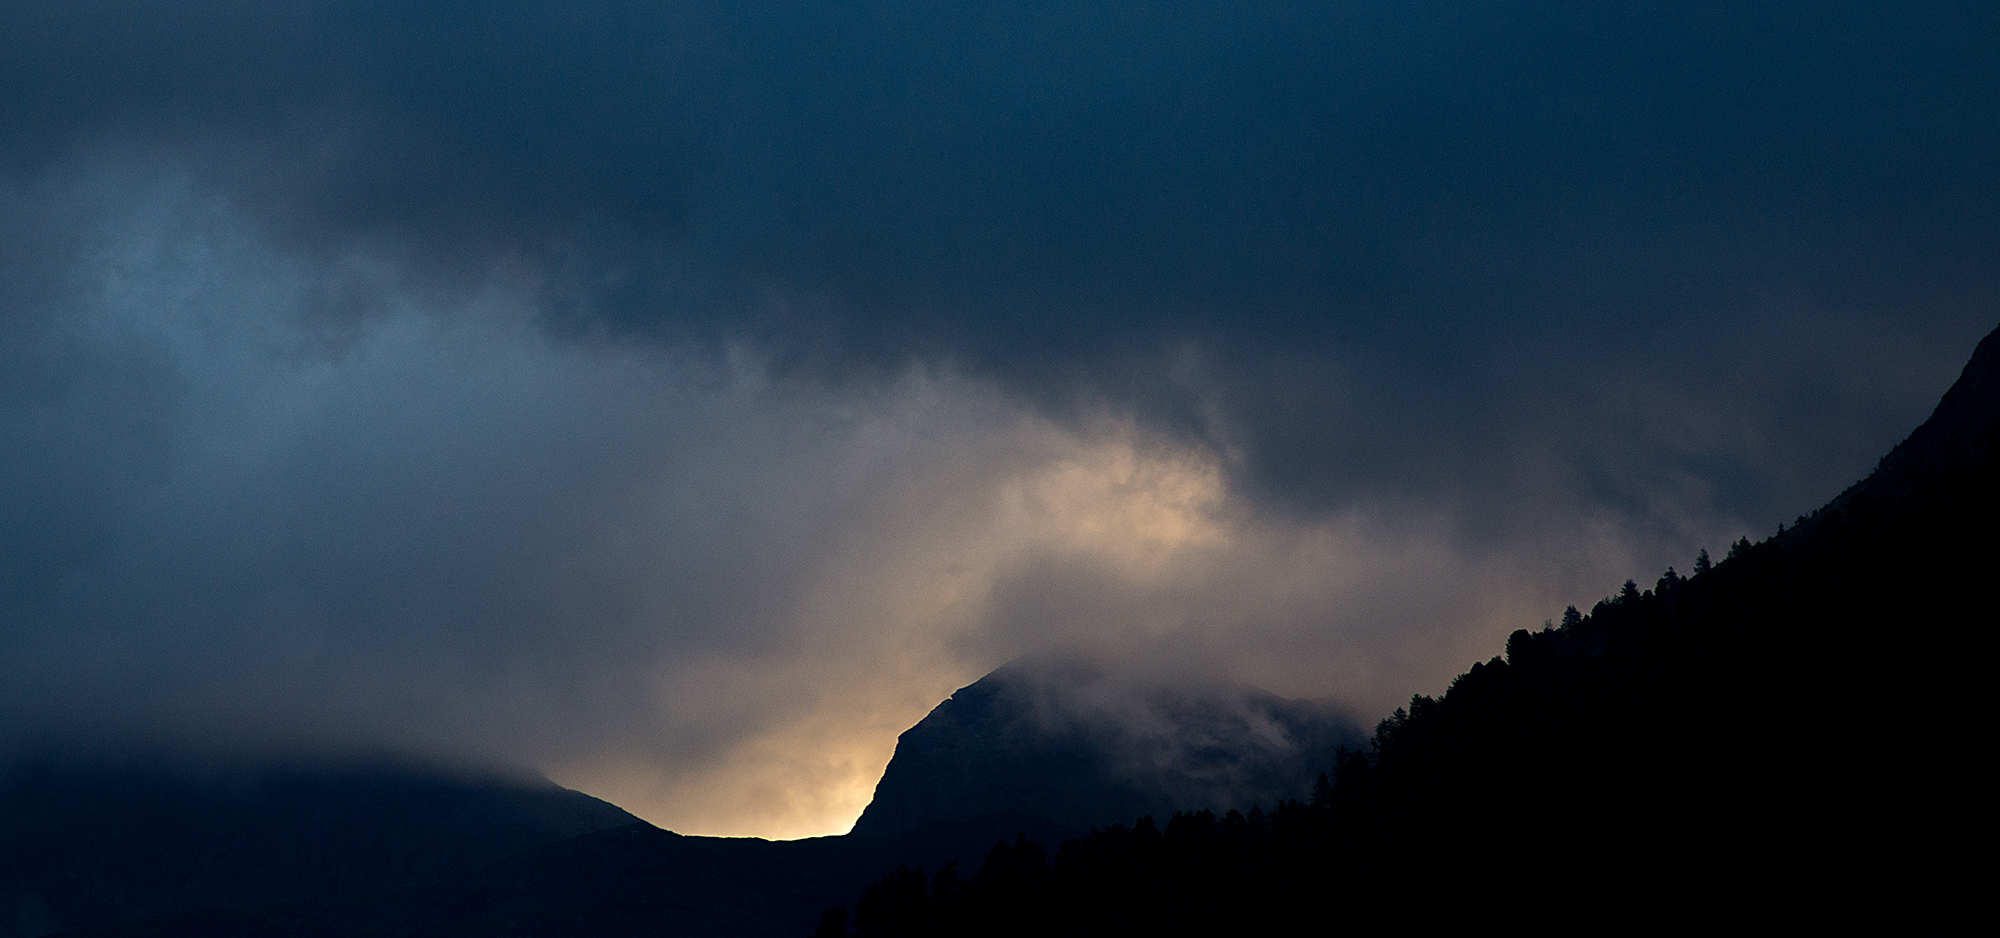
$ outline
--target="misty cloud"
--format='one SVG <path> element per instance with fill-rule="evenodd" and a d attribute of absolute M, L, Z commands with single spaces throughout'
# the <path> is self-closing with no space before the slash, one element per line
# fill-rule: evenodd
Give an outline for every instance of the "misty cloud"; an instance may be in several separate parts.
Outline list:
<path fill-rule="evenodd" d="M 1947 386 L 2000 299 L 1996 17 L 1983 5 L 1716 8 L 1394 3 L 1145 6 L 864 4 L 28 3 L 0 16 L 0 446 L 0 746 L 379 749 L 528 763 L 678 830 L 720 833 L 826 833 L 857 814 L 897 735 L 953 689 L 1021 653 L 1084 644 L 1190 679 L 1237 679 L 1374 713 L 1443 683 L 1507 634 L 1814 507 L 1866 472 Z"/>
<path fill-rule="evenodd" d="M 986 382 L 918 366 L 876 382 L 836 385 L 774 374 L 748 349 L 713 351 L 558 338 L 537 324 L 533 272 L 504 265 L 461 295 L 413 285 L 394 258 L 294 256 L 275 250 L 225 204 L 167 180 L 109 202 L 131 208 L 79 228 L 69 266 L 92 274 L 42 298 L 41 342 L 14 346 L 21 373 L 69 371 L 67 379 L 9 396 L 14 475 L 42 486 L 9 489 L 10 547 L 72 544 L 17 567 L 8 595 L 6 742 L 259 750 L 386 747 L 539 765 L 683 829 L 802 831 L 859 808 L 897 733 L 955 686 L 1015 655 L 1085 642 L 1120 648 L 1205 679 L 1237 667 L 1290 693 L 1339 694 L 1375 707 L 1450 671 L 1464 655 L 1436 656 L 1439 637 L 1472 655 L 1481 644 L 1455 633 L 1509 584 L 1478 580 L 1447 528 L 1404 513 L 1376 522 L 1305 523 L 1259 517 L 1227 489 L 1218 456 L 1144 431 L 1116 413 L 1057 423 Z M 369 314 L 331 340 L 313 313 L 329 289 L 347 290 Z M 1472 633 L 1486 640 L 1520 621 L 1517 603 Z M 24 213 L 74 205 L 71 192 L 18 202 Z M 82 190 L 134 184 L 93 178 Z"/>

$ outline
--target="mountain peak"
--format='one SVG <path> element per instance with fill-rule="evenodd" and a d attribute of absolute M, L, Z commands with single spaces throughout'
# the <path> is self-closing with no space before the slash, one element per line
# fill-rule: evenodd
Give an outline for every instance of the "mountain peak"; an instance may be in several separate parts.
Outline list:
<path fill-rule="evenodd" d="M 1243 809 L 1304 796 L 1313 774 L 1329 763 L 1335 746 L 1362 744 L 1364 735 L 1345 715 L 1318 703 L 1285 699 L 1256 688 L 1224 682 L 1194 682 L 1139 675 L 1101 660 L 1073 655 L 1014 661 L 956 692 L 900 737 L 895 755 L 853 832 L 860 834 L 890 834 L 981 817 L 1031 819 L 1077 830 L 1179 809 Z"/>

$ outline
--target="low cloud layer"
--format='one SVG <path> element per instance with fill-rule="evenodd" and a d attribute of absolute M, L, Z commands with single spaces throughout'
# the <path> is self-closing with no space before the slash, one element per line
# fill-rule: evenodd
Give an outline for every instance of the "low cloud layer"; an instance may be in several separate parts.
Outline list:
<path fill-rule="evenodd" d="M 858 813 L 900 733 L 954 688 L 1023 653 L 1087 644 L 1151 670 L 1335 699 L 1368 719 L 1497 651 L 1505 635 L 1808 511 L 1860 476 L 1928 411 L 2000 308 L 1996 18 L 1986 7 L 1597 11 L 1531 4 L 1182 9 L 668 4 L 646 11 L 441 3 L 22 4 L 1 15 L 0 164 L 0 750 L 74 746 L 219 754 L 389 749 L 534 766 L 678 831 L 788 836 L 841 831 Z"/>

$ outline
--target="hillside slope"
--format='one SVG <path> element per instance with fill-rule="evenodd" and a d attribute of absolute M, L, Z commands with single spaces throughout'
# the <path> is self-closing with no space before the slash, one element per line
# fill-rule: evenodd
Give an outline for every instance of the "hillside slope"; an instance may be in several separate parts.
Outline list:
<path fill-rule="evenodd" d="M 1512 925 L 1562 933 L 1734 929 L 1941 932 L 1965 929 L 1984 881 L 1975 879 L 1991 816 L 1976 764 L 1988 724 L 1982 667 L 1995 615 L 1989 589 L 2000 554 L 2000 329 L 1987 337 L 1930 419 L 1882 460 L 1876 471 L 1808 518 L 1760 543 L 1740 542 L 1711 567 L 1704 552 L 1687 578 L 1670 569 L 1648 590 L 1631 582 L 1586 613 L 1570 608 L 1560 626 L 1512 634 L 1504 656 L 1476 664 L 1439 697 L 1419 696 L 1378 725 L 1368 749 L 1341 752 L 1312 804 L 1288 804 L 1267 815 L 1187 813 L 1098 832 L 1049 853 L 1030 842 L 995 851 L 977 877 L 929 879 L 901 869 L 866 890 L 855 907 L 863 935 L 1144 934 L 1270 933 L 1313 921 L 1330 930 L 1437 931 Z"/>

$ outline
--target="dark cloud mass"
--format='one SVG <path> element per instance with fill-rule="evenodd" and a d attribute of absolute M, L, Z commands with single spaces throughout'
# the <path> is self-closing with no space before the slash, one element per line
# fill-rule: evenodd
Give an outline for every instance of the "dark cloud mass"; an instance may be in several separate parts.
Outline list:
<path fill-rule="evenodd" d="M 898 732 L 951 689 L 1018 653 L 1081 641 L 1373 709 L 1438 685 L 1510 631 L 1808 510 L 1856 478 L 1924 415 L 2000 308 L 2000 14 L 1985 3 L 1023 3 L 21 2 L 0 10 L 0 747 L 390 748 L 531 763 L 680 830 L 787 835 L 836 829 L 855 817 Z"/>

